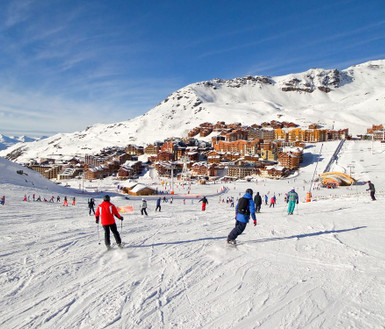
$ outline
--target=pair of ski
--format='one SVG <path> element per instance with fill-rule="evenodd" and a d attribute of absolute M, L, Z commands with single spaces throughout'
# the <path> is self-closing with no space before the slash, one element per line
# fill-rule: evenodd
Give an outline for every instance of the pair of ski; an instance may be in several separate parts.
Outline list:
<path fill-rule="evenodd" d="M 124 243 L 120 243 L 122 244 L 117 245 L 119 244 L 112 244 L 111 246 L 107 247 L 107 251 L 110 251 L 116 249 L 115 246 L 119 247 L 117 248 L 119 249 L 123 249 L 124 247 Z"/>

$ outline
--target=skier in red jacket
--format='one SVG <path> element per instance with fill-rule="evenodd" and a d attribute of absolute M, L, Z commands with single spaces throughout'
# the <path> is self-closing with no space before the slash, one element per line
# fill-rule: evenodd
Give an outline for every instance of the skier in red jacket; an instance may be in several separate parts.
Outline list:
<path fill-rule="evenodd" d="M 121 220 L 123 220 L 123 216 L 120 215 L 116 207 L 110 201 L 110 195 L 105 195 L 104 200 L 97 208 L 95 215 L 96 219 L 96 224 L 100 223 L 99 222 L 99 215 L 101 218 L 101 224 L 103 227 L 105 234 L 105 244 L 108 250 L 111 248 L 110 237 L 110 229 L 113 234 L 117 244 L 120 247 L 122 247 L 121 239 L 115 222 L 114 215 Z"/>

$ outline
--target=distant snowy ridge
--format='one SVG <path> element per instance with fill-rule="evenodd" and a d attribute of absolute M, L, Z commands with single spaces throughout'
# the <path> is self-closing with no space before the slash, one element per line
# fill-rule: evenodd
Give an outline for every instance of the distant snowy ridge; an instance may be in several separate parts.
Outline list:
<path fill-rule="evenodd" d="M 154 108 L 145 114 L 128 121 L 110 124 L 96 124 L 82 131 L 55 135 L 41 141 L 15 145 L 4 151 L 0 151 L 0 155 L 21 163 L 41 157 L 69 158 L 76 155 L 93 154 L 108 146 L 124 146 L 131 144 L 143 145 L 170 137 L 183 137 L 193 128 L 204 122 L 224 121 L 228 123 L 239 122 L 245 125 L 274 120 L 295 122 L 306 128 L 311 123 L 318 123 L 327 128 L 343 129 L 348 128 L 353 135 L 362 134 L 373 124 L 385 123 L 385 60 L 378 60 L 357 65 L 341 71 L 337 70 L 312 69 L 305 72 L 276 77 L 251 76 L 229 80 L 216 79 L 191 84 L 174 92 Z"/>
<path fill-rule="evenodd" d="M 25 136 L 19 136 L 21 137 L 13 136 L 6 136 L 2 134 L 0 134 L 0 150 L 4 150 L 11 146 L 19 143 L 30 142 L 37 140 L 36 138 L 32 138 Z"/>

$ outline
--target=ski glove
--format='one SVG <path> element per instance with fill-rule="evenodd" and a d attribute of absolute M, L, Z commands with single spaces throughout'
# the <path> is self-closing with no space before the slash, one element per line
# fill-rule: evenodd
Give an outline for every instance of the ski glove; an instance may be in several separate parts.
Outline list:
<path fill-rule="evenodd" d="M 254 226 L 258 225 L 257 224 L 257 221 L 255 219 L 254 221 Z"/>
<path fill-rule="evenodd" d="M 96 217 L 95 222 L 97 225 L 99 222 L 99 217 Z"/>
<path fill-rule="evenodd" d="M 122 216 L 121 215 L 120 220 L 123 221 L 124 217 Z"/>

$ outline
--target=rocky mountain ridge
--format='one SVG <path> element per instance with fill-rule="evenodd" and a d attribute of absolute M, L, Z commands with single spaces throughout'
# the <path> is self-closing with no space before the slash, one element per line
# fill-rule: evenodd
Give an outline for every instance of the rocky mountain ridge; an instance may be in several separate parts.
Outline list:
<path fill-rule="evenodd" d="M 214 123 L 218 121 L 237 122 L 249 125 L 278 119 L 282 121 L 294 122 L 306 127 L 313 122 L 327 128 L 343 129 L 348 127 L 352 134 L 362 134 L 373 124 L 385 123 L 385 60 L 377 60 L 350 67 L 344 70 L 330 69 L 311 69 L 305 72 L 274 77 L 250 76 L 228 80 L 216 79 L 194 83 L 175 91 L 155 107 L 146 113 L 130 120 L 111 124 L 96 124 L 78 132 L 54 135 L 44 140 L 30 143 L 19 144 L 0 152 L 0 156 L 9 157 L 12 153 L 12 161 L 23 162 L 42 157 L 51 157 L 62 158 L 76 155 L 93 154 L 108 146 L 125 146 L 129 144 L 145 145 L 149 143 L 171 137 L 182 137 L 187 136 L 188 131 L 204 122 Z"/>

